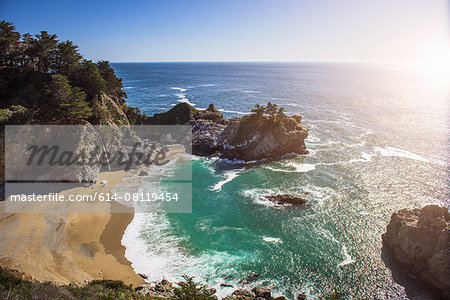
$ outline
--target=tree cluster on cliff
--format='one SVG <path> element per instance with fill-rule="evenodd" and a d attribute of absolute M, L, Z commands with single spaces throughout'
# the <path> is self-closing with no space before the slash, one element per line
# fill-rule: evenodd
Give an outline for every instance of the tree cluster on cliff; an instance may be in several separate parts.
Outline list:
<path fill-rule="evenodd" d="M 34 36 L 28 33 L 20 34 L 10 22 L 0 21 L 0 100 L 0 124 L 36 123 L 57 124 L 78 124 L 84 120 L 94 123 L 98 123 L 100 119 L 93 108 L 100 95 L 104 93 L 114 100 L 121 109 L 135 121 L 141 120 L 142 116 L 139 111 L 126 106 L 125 102 L 126 94 L 122 88 L 122 80 L 116 76 L 114 71 L 107 61 L 92 62 L 83 58 L 78 49 L 71 41 L 60 41 L 55 34 L 51 34 L 46 31 L 42 31 Z"/>
<path fill-rule="evenodd" d="M 257 132 L 261 133 L 265 133 L 279 129 L 282 127 L 294 127 L 297 125 L 289 122 L 290 119 L 286 116 L 284 108 L 270 102 L 268 102 L 266 106 L 262 105 L 256 104 L 254 109 L 251 110 L 252 114 L 243 117 L 239 125 L 235 139 L 234 138 L 233 143 L 237 144 L 241 143 L 250 138 Z M 300 118 L 298 121 L 299 123 L 301 119 L 301 116 L 294 116 L 294 118 Z"/>

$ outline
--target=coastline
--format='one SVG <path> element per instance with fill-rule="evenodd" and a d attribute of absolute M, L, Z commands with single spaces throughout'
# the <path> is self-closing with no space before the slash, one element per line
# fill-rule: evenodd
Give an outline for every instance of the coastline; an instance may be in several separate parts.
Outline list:
<path fill-rule="evenodd" d="M 87 281 L 107 279 L 122 281 L 126 284 L 137 286 L 145 283 L 144 279 L 136 273 L 125 255 L 126 248 L 121 242 L 125 231 L 134 218 L 134 209 L 121 204 L 115 201 L 109 202 L 97 202 L 93 203 L 95 211 L 110 211 L 109 213 L 67 213 L 63 215 L 54 213 L 24 213 L 4 214 L 4 208 L 5 202 L 0 202 L 0 239 L 4 243 L 0 249 L 0 266 L 17 270 L 26 274 L 39 281 L 49 281 L 60 284 L 74 283 L 80 285 Z M 129 176 L 135 176 L 141 170 L 134 170 L 128 171 L 121 170 L 110 172 L 100 172 L 96 183 L 91 186 L 68 189 L 59 193 L 63 195 L 93 195 L 97 193 L 111 193 L 116 185 Z M 172 145 L 167 155 L 168 160 L 185 151 L 184 147 L 180 145 Z M 55 208 L 56 203 L 49 203 L 49 209 Z M 75 208 L 79 203 L 69 203 Z"/>
<path fill-rule="evenodd" d="M 130 213 L 69 213 L 64 215 L 56 214 L 3 214 L 4 201 L 0 208 L 2 212 L 0 216 L 0 238 L 3 242 L 0 252 L 0 265 L 23 272 L 39 281 L 49 281 L 64 284 L 74 283 L 81 284 L 87 280 L 104 279 L 120 280 L 127 284 L 139 285 L 146 282 L 136 274 L 125 256 L 125 248 L 121 243 L 123 234 L 134 215 L 130 207 Z M 63 191 L 62 194 L 92 194 L 96 192 L 109 193 L 120 180 L 131 173 L 122 171 L 100 173 L 98 182 L 91 187 L 79 187 Z M 99 183 L 104 180 L 108 182 L 106 187 Z M 111 205 L 108 203 L 100 203 L 97 205 Z M 112 205 L 123 206 L 117 202 Z"/>

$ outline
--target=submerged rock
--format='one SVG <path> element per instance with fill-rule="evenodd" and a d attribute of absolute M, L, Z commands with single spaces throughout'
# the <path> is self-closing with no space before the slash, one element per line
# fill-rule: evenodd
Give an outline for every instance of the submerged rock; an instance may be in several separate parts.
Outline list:
<path fill-rule="evenodd" d="M 428 205 L 421 209 L 412 209 L 414 210 L 403 209 L 393 214 L 387 228 L 386 233 L 382 234 L 383 243 L 394 262 L 416 277 L 420 281 L 428 287 L 440 297 L 450 299 L 450 219 L 449 212 L 447 208 L 434 205 Z"/>
<path fill-rule="evenodd" d="M 277 195 L 269 195 L 265 196 L 265 198 L 279 205 L 302 205 L 306 203 L 306 200 L 300 197 L 298 197 L 288 194 L 279 194 Z"/>

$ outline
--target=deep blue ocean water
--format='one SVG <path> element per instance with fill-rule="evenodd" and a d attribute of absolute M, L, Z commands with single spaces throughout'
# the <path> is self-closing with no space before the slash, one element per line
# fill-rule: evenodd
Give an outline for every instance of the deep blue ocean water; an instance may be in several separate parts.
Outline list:
<path fill-rule="evenodd" d="M 436 82 L 414 71 L 379 65 L 327 63 L 118 63 L 112 65 L 123 83 L 128 96 L 127 103 L 148 114 L 166 111 L 179 102 L 189 102 L 197 108 L 206 108 L 211 102 L 228 117 L 244 115 L 257 103 L 262 104 L 270 101 L 284 107 L 288 114 L 300 113 L 309 129 L 307 144 L 310 154 L 264 164 L 244 165 L 230 164 L 223 161 L 196 158 L 193 162 L 193 214 L 137 214 L 127 230 L 122 242 L 127 248 L 126 254 L 137 272 L 148 274 L 151 280 L 166 278 L 177 281 L 184 272 L 219 289 L 221 296 L 231 292 L 233 288 L 219 288 L 220 283 L 226 282 L 238 286 L 269 285 L 275 293 L 292 297 L 301 291 L 314 299 L 339 290 L 348 298 L 365 297 L 372 299 L 417 298 L 428 299 L 429 295 L 403 274 L 391 271 L 388 260 L 382 253 L 381 235 L 384 231 L 392 213 L 402 208 L 414 208 L 433 203 L 450 206 L 449 148 L 450 121 L 448 84 Z M 301 195 L 309 201 L 304 208 L 278 208 L 265 201 L 260 195 L 275 192 Z M 239 282 L 250 273 L 260 274 L 259 279 L 249 285 Z"/>

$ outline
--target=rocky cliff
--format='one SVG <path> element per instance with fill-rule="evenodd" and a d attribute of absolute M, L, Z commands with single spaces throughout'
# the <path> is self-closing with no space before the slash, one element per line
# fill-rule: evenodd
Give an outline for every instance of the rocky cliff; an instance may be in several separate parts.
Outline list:
<path fill-rule="evenodd" d="M 106 148 L 108 152 L 116 152 L 121 148 L 125 154 L 131 151 L 135 142 L 143 144 L 144 138 L 140 139 L 131 125 L 136 122 L 130 122 L 130 117 L 138 120 L 137 124 L 152 125 L 192 125 L 192 145 L 187 144 L 187 149 L 192 148 L 192 153 L 201 156 L 212 156 L 242 161 L 253 161 L 265 159 L 274 159 L 290 153 L 303 154 L 308 153 L 305 146 L 304 141 L 308 134 L 308 129 L 301 123 L 301 116 L 286 116 L 283 112 L 276 115 L 260 114 L 254 114 L 239 118 L 225 119 L 212 103 L 206 110 L 198 110 L 186 103 L 180 103 L 165 113 L 158 113 L 153 116 L 147 116 L 134 111 L 130 114 L 129 108 L 114 97 L 101 93 L 93 105 L 93 118 L 90 122 L 83 120 L 78 124 L 88 126 L 85 128 L 67 127 L 67 133 L 61 129 L 56 128 L 54 134 L 47 137 L 40 135 L 38 140 L 42 143 L 48 140 L 47 145 L 53 145 L 52 139 L 62 145 L 74 145 L 75 153 L 91 153 L 94 148 Z M 63 168 L 59 171 L 66 176 L 56 176 L 68 180 L 94 182 L 101 168 L 98 164 L 72 168 L 72 173 Z M 25 144 L 19 149 L 16 144 L 10 143 L 6 150 L 6 159 L 14 168 L 13 173 L 17 175 L 13 178 L 26 178 L 27 169 L 20 161 L 26 155 L 18 156 L 17 153 L 26 153 Z M 28 132 L 32 129 L 24 128 L 15 135 L 14 139 L 31 142 L 37 138 L 36 134 Z M 186 144 L 186 132 L 171 132 L 170 137 L 173 143 Z M 49 176 L 55 176 L 55 170 L 48 170 L 50 175 L 45 172 L 40 173 L 38 178 L 44 180 Z M 155 129 L 153 137 L 146 137 L 146 139 L 158 139 L 159 131 Z M 110 125 L 110 128 L 102 126 L 94 128 L 91 124 Z M 64 120 L 55 121 L 52 125 L 64 124 Z M 1 164 L 5 161 L 2 154 Z M 3 183 L 4 174 L 0 179 Z"/>
<path fill-rule="evenodd" d="M 384 245 L 393 261 L 410 273 L 427 286 L 440 297 L 444 299 L 450 299 L 450 219 L 449 212 L 447 208 L 434 205 L 428 205 L 421 209 L 412 209 L 414 210 L 403 209 L 393 214 L 387 227 L 387 231 L 382 236 Z"/>
<path fill-rule="evenodd" d="M 197 110 L 186 103 L 181 103 L 164 114 L 156 114 L 145 122 L 148 124 L 186 124 L 192 126 L 192 153 L 201 156 L 212 156 L 234 160 L 250 161 L 277 158 L 290 153 L 301 154 L 308 154 L 304 141 L 308 135 L 308 128 L 301 123 L 301 115 L 288 116 L 281 114 L 276 117 L 252 114 L 241 118 L 237 117 L 229 119 L 225 119 L 212 103 L 206 110 Z"/>

